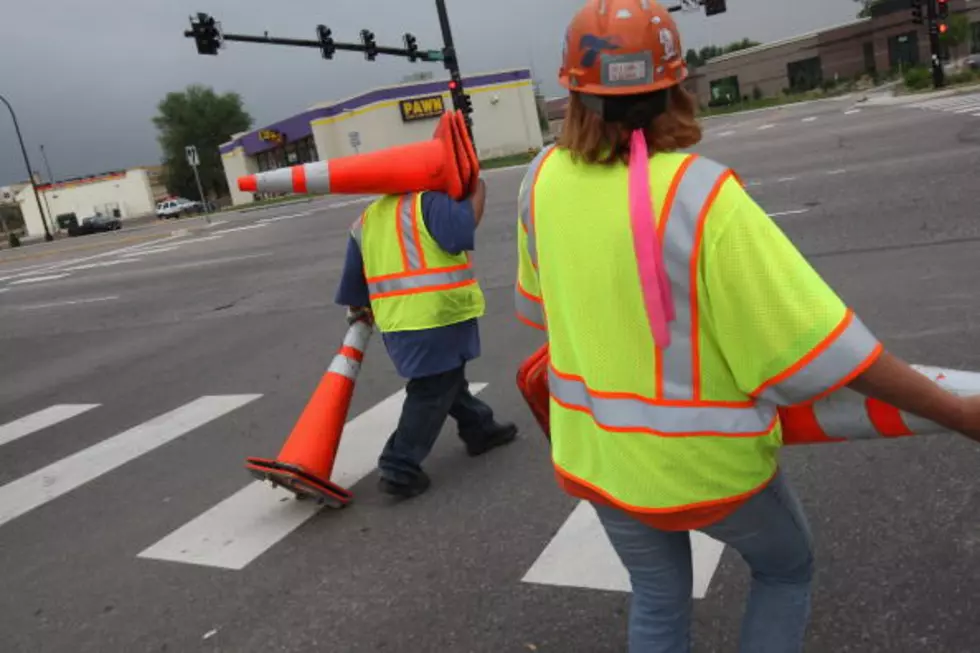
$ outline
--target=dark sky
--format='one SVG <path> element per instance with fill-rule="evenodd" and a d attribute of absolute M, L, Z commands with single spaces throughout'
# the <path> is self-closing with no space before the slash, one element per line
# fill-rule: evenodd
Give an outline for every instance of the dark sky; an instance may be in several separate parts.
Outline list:
<path fill-rule="evenodd" d="M 46 178 L 38 146 L 43 143 L 55 177 L 62 178 L 159 162 L 160 155 L 151 121 L 157 102 L 168 92 L 196 82 L 210 85 L 219 91 L 239 91 L 258 126 L 289 116 L 315 103 L 347 97 L 376 86 L 399 82 L 406 73 L 428 69 L 440 76 L 446 71 L 436 64 L 411 64 L 399 59 L 380 57 L 372 64 L 356 53 L 339 53 L 333 61 L 322 61 L 317 50 L 231 43 L 216 57 L 198 56 L 192 40 L 183 38 L 189 15 L 201 10 L 213 14 L 228 32 L 315 38 L 315 26 L 321 22 L 331 27 L 337 41 L 357 41 L 360 28 L 372 28 L 380 45 L 399 45 L 404 31 L 414 32 L 422 49 L 441 47 L 434 0 L 190 0 L 8 0 L 0 9 L 0 91 L 17 110 L 32 166 Z M 581 0 L 447 0 L 463 74 L 531 65 L 547 96 L 560 94 L 555 78 L 564 28 Z M 677 15 L 685 48 L 725 43 L 746 37 L 765 42 L 853 20 L 859 6 L 852 0 L 729 0 L 727 14 L 706 19 L 703 14 Z M 22 159 L 6 109 L 0 106 L 0 185 L 26 179 Z"/>

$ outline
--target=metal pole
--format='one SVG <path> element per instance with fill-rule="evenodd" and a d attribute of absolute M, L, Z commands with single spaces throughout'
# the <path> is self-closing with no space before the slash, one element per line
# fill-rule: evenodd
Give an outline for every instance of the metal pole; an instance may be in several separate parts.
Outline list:
<path fill-rule="evenodd" d="M 206 222 L 210 225 L 210 219 L 208 206 L 201 183 L 198 171 L 198 166 L 194 165 L 192 167 L 194 173 L 196 182 L 199 193 L 201 199 L 202 207 L 205 212 Z"/>
<path fill-rule="evenodd" d="M 28 175 L 29 182 L 32 188 L 45 232 L 45 241 L 53 241 L 53 237 L 49 229 L 46 215 L 42 206 L 27 153 L 17 119 L 13 108 L 9 102 L 0 94 L 0 99 L 7 107 L 11 115 Z"/>
<path fill-rule="evenodd" d="M 454 109 L 460 109 L 459 99 L 465 92 L 454 45 L 448 13 L 444 0 L 436 0 L 436 6 L 445 49 L 444 65 L 450 71 L 451 77 L 456 84 L 456 90 L 453 94 Z M 465 122 L 471 141 L 473 140 L 472 121 L 469 114 L 464 114 Z"/>
<path fill-rule="evenodd" d="M 928 26 L 930 41 L 931 64 L 934 88 L 939 89 L 945 85 L 945 76 L 940 54 L 941 47 L 938 29 L 938 16 L 936 0 L 927 0 L 927 8 Z"/>
<path fill-rule="evenodd" d="M 51 171 L 49 163 L 48 163 L 43 144 L 40 144 L 40 151 L 48 174 L 49 184 L 53 185 L 55 181 Z M 47 197 L 48 191 L 42 193 L 44 204 L 49 217 L 53 217 Z M 52 221 L 52 227 L 56 227 L 56 223 Z"/>

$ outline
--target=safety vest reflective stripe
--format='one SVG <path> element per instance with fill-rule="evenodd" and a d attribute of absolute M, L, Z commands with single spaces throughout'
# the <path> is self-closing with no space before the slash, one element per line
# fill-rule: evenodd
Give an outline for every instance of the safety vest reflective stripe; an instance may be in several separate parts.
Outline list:
<path fill-rule="evenodd" d="M 532 296 L 523 289 L 518 281 L 515 285 L 515 301 L 518 318 L 530 326 L 544 330 L 546 327 L 546 321 L 542 304 L 540 300 Z"/>
<path fill-rule="evenodd" d="M 471 265 L 467 265 L 462 267 L 439 269 L 428 271 L 422 274 L 397 275 L 386 278 L 368 279 L 369 296 L 371 300 L 402 294 L 410 294 L 440 290 L 458 287 L 476 282 L 475 274 Z"/>
<path fill-rule="evenodd" d="M 363 220 L 364 216 L 363 214 L 351 225 L 350 234 L 358 246 L 361 249 L 362 243 Z"/>
<path fill-rule="evenodd" d="M 402 255 L 406 270 L 424 270 L 426 266 L 416 222 L 416 195 L 405 195 L 399 199 L 397 211 L 398 215 L 398 230 Z"/>
<path fill-rule="evenodd" d="M 667 201 L 671 206 L 664 206 L 666 224 L 661 223 L 666 270 L 674 288 L 675 321 L 670 323 L 671 344 L 666 350 L 657 350 L 657 396 L 668 399 L 695 400 L 700 396 L 700 361 L 698 353 L 697 265 L 704 222 L 718 192 L 730 174 L 730 170 L 710 160 L 692 154 L 683 163 L 676 174 Z"/>
<path fill-rule="evenodd" d="M 752 394 L 777 404 L 790 405 L 811 401 L 815 398 L 813 388 L 826 388 L 817 397 L 825 396 L 840 388 L 864 370 L 863 366 L 855 369 L 853 362 L 857 358 L 870 361 L 880 353 L 882 345 L 852 312 L 848 311 L 841 323 L 824 342 L 796 365 L 770 381 Z"/>
<path fill-rule="evenodd" d="M 648 432 L 654 435 L 665 437 L 715 436 L 724 437 L 758 437 L 768 435 L 775 424 L 777 414 L 775 406 L 746 404 L 718 405 L 707 404 L 682 405 L 609 395 L 604 396 L 588 389 L 583 380 L 572 376 L 560 374 L 552 367 L 549 371 L 549 385 L 552 398 L 563 407 L 588 413 L 599 427 L 608 431 Z"/>
<path fill-rule="evenodd" d="M 548 157 L 556 151 L 554 145 L 550 145 L 542 150 L 531 162 L 525 177 L 531 181 L 521 189 L 519 196 L 519 213 L 521 224 L 527 236 L 527 249 L 533 266 L 537 269 L 537 260 L 536 241 L 533 226 L 533 217 L 534 195 L 539 173 Z"/>

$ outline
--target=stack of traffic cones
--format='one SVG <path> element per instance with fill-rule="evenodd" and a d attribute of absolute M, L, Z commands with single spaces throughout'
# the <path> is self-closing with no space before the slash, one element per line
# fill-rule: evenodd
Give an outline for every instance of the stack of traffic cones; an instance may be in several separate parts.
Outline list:
<path fill-rule="evenodd" d="M 247 459 L 246 467 L 254 476 L 290 490 L 299 498 L 311 498 L 335 508 L 343 507 L 351 501 L 352 495 L 348 490 L 330 481 L 340 441 L 363 358 L 374 329 L 365 319 L 359 319 L 350 326 L 343 343 L 310 399 L 276 459 L 272 460 L 251 457 Z"/>
<path fill-rule="evenodd" d="M 948 430 L 932 422 L 904 412 L 893 406 L 864 396 L 845 387 L 816 402 L 779 408 L 784 444 L 788 446 L 867 440 L 876 440 L 932 434 L 948 433 Z M 549 363 L 548 346 L 544 345 L 523 362 L 517 376 L 518 388 L 546 437 L 550 439 L 548 367 Z M 980 373 L 962 371 L 915 365 L 915 369 L 935 381 L 950 392 L 964 396 L 980 394 Z"/>
<path fill-rule="evenodd" d="M 379 151 L 288 167 L 256 174 L 246 175 L 238 179 L 238 187 L 242 192 L 360 194 L 400 194 L 424 191 L 441 191 L 460 201 L 475 190 L 479 175 L 479 163 L 461 111 L 443 113 L 432 140 L 424 142 L 389 148 Z"/>

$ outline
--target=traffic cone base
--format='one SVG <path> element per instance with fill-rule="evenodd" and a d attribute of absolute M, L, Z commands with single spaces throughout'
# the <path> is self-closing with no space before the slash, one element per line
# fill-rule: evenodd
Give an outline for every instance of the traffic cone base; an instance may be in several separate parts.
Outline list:
<path fill-rule="evenodd" d="M 342 508 L 349 504 L 353 498 L 352 493 L 343 487 L 309 473 L 298 466 L 265 459 L 251 457 L 247 458 L 246 467 L 254 477 L 261 481 L 269 482 L 275 487 L 280 486 L 292 492 L 298 499 L 311 498 L 332 508 Z"/>
<path fill-rule="evenodd" d="M 446 112 L 442 117 L 433 139 L 425 142 L 397 146 L 378 151 L 288 167 L 239 177 L 238 186 L 242 192 L 259 192 L 307 194 L 311 193 L 387 195 L 426 191 L 444 192 L 457 200 L 463 200 L 475 185 L 474 176 L 478 171 L 473 147 L 465 128 L 460 132 L 461 113 Z"/>

